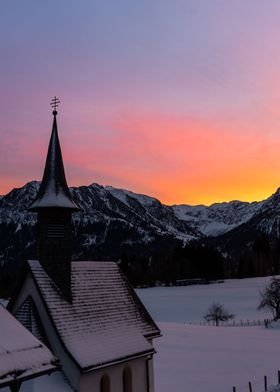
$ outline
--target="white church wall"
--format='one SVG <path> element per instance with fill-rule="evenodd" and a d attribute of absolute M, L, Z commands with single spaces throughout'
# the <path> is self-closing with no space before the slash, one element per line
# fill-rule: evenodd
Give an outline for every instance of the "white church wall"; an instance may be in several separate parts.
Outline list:
<path fill-rule="evenodd" d="M 131 368 L 132 380 L 132 392 L 154 392 L 152 359 L 148 359 L 147 357 L 140 358 L 128 361 L 89 372 L 81 375 L 79 392 L 101 392 L 100 385 L 101 380 L 104 375 L 108 376 L 110 380 L 110 392 L 124 392 L 123 385 L 123 372 L 126 367 Z M 149 374 L 150 379 L 147 378 Z"/>
<path fill-rule="evenodd" d="M 35 304 L 42 324 L 48 340 L 50 347 L 51 351 L 58 357 L 62 366 L 63 373 L 64 373 L 70 384 L 74 389 L 74 390 L 78 390 L 79 386 L 80 371 L 75 363 L 68 354 L 63 346 L 51 321 L 45 306 L 39 294 L 36 286 L 30 274 L 28 274 L 21 288 L 20 292 L 18 294 L 11 310 L 11 314 L 15 314 L 20 307 L 28 296 L 31 296 Z"/>
<path fill-rule="evenodd" d="M 147 368 L 149 384 L 148 387 L 148 392 L 154 392 L 154 373 L 153 362 L 153 358 L 151 355 L 150 357 L 147 361 Z"/>

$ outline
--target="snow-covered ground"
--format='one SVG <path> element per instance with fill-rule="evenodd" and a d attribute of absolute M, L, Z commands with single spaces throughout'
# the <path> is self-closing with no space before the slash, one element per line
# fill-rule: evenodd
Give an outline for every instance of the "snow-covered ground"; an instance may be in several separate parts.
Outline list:
<path fill-rule="evenodd" d="M 214 301 L 223 303 L 227 309 L 235 314 L 237 319 L 250 320 L 259 320 L 270 315 L 256 310 L 259 299 L 259 291 L 268 282 L 270 278 L 253 278 L 255 279 L 231 280 L 225 281 L 225 283 L 201 286 L 175 287 L 162 287 L 137 290 L 138 294 L 161 328 L 163 336 L 155 341 L 157 353 L 155 357 L 155 376 L 156 392 L 190 392 L 232 392 L 232 387 L 236 386 L 238 392 L 249 392 L 248 381 L 252 382 L 254 392 L 262 392 L 264 388 L 263 375 L 268 376 L 268 385 L 277 384 L 277 372 L 280 368 L 280 329 L 267 329 L 263 327 L 210 327 L 185 324 L 185 323 L 202 321 L 203 315 L 210 304 Z"/>
<path fill-rule="evenodd" d="M 257 311 L 259 299 L 259 291 L 269 282 L 270 278 L 257 278 L 245 279 L 227 280 L 223 283 L 204 285 L 198 285 L 179 287 L 162 287 L 142 289 L 135 290 L 153 317 L 158 322 L 172 322 L 181 323 L 202 321 L 204 314 L 213 301 L 223 303 L 228 310 L 236 315 L 236 319 L 247 319 L 251 320 L 268 317 L 270 314 Z"/>
<path fill-rule="evenodd" d="M 161 328 L 163 336 L 155 341 L 155 347 L 157 351 L 154 364 L 155 368 L 155 392 L 212 392 L 232 392 L 235 385 L 237 392 L 249 392 L 248 381 L 252 382 L 253 392 L 264 392 L 264 386 L 263 375 L 267 376 L 269 386 L 277 383 L 277 372 L 280 368 L 280 327 L 272 329 L 262 327 L 213 327 L 188 324 L 192 322 L 199 323 L 210 304 L 214 301 L 223 303 L 227 309 L 235 314 L 237 319 L 250 320 L 262 319 L 271 316 L 267 313 L 257 312 L 257 307 L 259 300 L 259 290 L 265 286 L 270 278 L 254 278 L 256 279 L 229 280 L 224 283 L 183 287 L 162 287 L 136 290 L 139 296 Z M 43 391 L 64 392 L 72 390 L 64 381 L 62 374 L 60 372 L 23 383 L 22 392 Z M 272 392 L 280 392 L 279 386 Z"/>

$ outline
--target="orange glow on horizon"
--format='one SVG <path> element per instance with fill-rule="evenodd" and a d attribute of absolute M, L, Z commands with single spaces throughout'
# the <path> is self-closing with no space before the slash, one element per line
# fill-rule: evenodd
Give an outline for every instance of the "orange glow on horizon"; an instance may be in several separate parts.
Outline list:
<path fill-rule="evenodd" d="M 231 127 L 227 126 L 229 120 L 223 122 L 214 120 L 160 115 L 143 114 L 138 116 L 126 115 L 108 120 L 102 129 L 110 129 L 110 132 L 86 132 L 74 143 L 76 135 L 72 135 L 70 139 L 66 138 L 65 130 L 60 133 L 65 166 L 69 185 L 79 186 L 96 182 L 102 185 L 110 185 L 155 197 L 165 204 L 208 204 L 233 200 L 252 201 L 263 200 L 275 192 L 279 185 L 278 181 L 280 169 L 278 154 L 280 147 L 280 139 L 272 133 L 254 132 L 248 126 L 245 131 L 231 123 Z M 38 137 L 36 141 L 37 147 L 25 145 L 22 159 L 36 153 L 30 165 L 36 164 L 37 180 L 42 177 L 47 145 L 43 146 Z M 33 178 L 26 171 L 24 176 L 19 174 L 14 182 L 7 176 L 1 178 L 0 185 L 2 194 L 22 185 Z M 67 124 L 59 124 L 59 128 L 64 128 Z M 21 157 L 16 157 L 19 166 Z"/>

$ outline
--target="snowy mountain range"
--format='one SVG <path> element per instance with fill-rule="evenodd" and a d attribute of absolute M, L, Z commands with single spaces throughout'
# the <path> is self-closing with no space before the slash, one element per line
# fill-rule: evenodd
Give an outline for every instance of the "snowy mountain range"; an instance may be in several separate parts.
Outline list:
<path fill-rule="evenodd" d="M 70 189 L 74 200 L 81 207 L 81 211 L 73 214 L 75 237 L 73 245 L 75 258 L 118 258 L 127 250 L 149 254 L 152 249 L 167 249 L 179 241 L 185 243 L 195 239 L 203 241 L 212 238 L 217 246 L 224 248 L 247 246 L 262 231 L 274 238 L 279 236 L 280 204 L 280 190 L 264 201 L 251 203 L 236 201 L 225 203 L 217 203 L 210 206 L 197 205 L 199 206 L 182 205 L 166 206 L 156 199 L 145 195 L 140 195 L 126 190 L 95 184 L 87 186 L 75 187 Z M 35 256 L 35 232 L 36 214 L 27 211 L 26 209 L 34 198 L 39 188 L 39 182 L 32 181 L 0 198 L 0 262 Z"/>

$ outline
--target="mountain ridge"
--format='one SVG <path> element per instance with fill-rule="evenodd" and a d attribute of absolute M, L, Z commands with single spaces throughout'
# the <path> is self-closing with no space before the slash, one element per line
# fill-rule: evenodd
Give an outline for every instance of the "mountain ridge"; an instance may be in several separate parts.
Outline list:
<path fill-rule="evenodd" d="M 75 202 L 81 207 L 82 211 L 73 214 L 74 246 L 74 258 L 120 258 L 124 252 L 142 252 L 146 254 L 159 248 L 167 248 L 173 246 L 177 243 L 183 244 L 192 241 L 204 241 L 210 238 L 217 247 L 228 253 L 233 248 L 235 243 L 242 242 L 244 247 L 248 246 L 258 233 L 265 233 L 274 238 L 279 237 L 280 207 L 280 189 L 267 199 L 259 202 L 250 202 L 235 201 L 219 203 L 215 203 L 209 206 L 199 205 L 195 206 L 185 205 L 164 205 L 156 198 L 122 189 L 93 183 L 88 186 L 71 187 L 70 191 Z M 32 181 L 19 188 L 14 188 L 0 199 L 0 263 L 4 263 L 11 259 L 31 257 L 35 252 L 36 224 L 36 215 L 26 210 L 36 196 L 40 182 Z"/>

